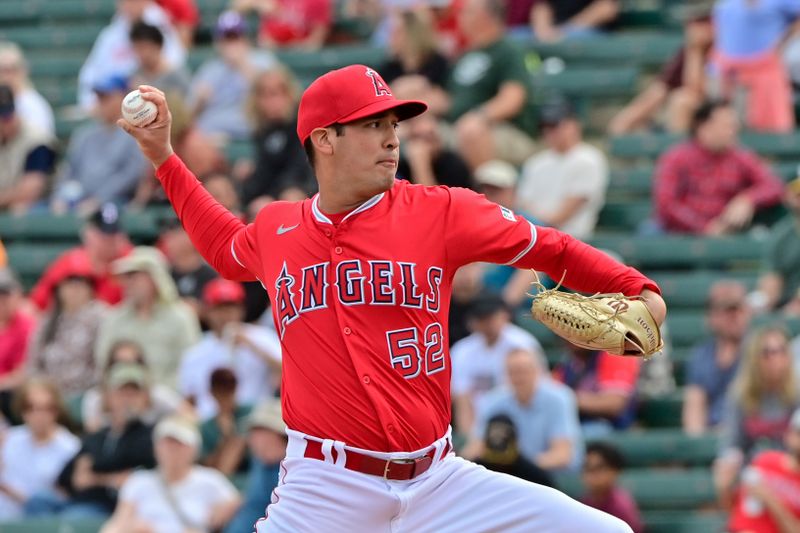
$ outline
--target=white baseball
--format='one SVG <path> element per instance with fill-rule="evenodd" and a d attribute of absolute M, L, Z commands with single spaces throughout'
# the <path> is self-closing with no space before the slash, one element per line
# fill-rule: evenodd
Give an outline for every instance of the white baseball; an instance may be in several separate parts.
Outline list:
<path fill-rule="evenodd" d="M 134 90 L 126 95 L 122 103 L 121 110 L 122 116 L 126 121 L 134 126 L 141 127 L 145 126 L 155 120 L 157 116 L 157 106 L 152 102 L 144 99 L 138 89 Z"/>

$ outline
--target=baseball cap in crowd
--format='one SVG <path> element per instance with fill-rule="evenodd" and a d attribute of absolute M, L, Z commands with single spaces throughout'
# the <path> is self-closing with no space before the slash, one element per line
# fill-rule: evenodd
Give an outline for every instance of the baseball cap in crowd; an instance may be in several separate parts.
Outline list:
<path fill-rule="evenodd" d="M 386 83 L 377 72 L 368 66 L 356 64 L 329 72 L 318 78 L 306 89 L 301 98 L 298 111 L 297 133 L 301 143 L 305 142 L 314 129 L 328 127 L 335 123 L 346 123 L 391 110 L 396 112 L 400 120 L 408 119 L 423 113 L 428 105 L 421 101 L 396 99 Z"/>
<path fill-rule="evenodd" d="M 280 400 L 276 398 L 267 401 L 257 406 L 251 413 L 247 420 L 247 427 L 249 430 L 257 428 L 262 428 L 271 430 L 277 433 L 286 434 L 286 425 L 282 419 L 281 406 Z"/>
<path fill-rule="evenodd" d="M 226 11 L 221 13 L 217 20 L 214 33 L 216 38 L 219 38 L 231 36 L 243 36 L 246 32 L 246 23 L 241 14 L 235 11 Z"/>
<path fill-rule="evenodd" d="M 8 268 L 2 268 L 0 271 L 0 293 L 7 294 L 20 289 L 21 285 L 12 271 Z"/>
<path fill-rule="evenodd" d="M 489 292 L 484 292 L 476 296 L 468 308 L 467 314 L 470 318 L 481 319 L 488 317 L 501 310 L 509 310 L 507 305 L 500 295 Z"/>
<path fill-rule="evenodd" d="M 8 118 L 15 114 L 15 102 L 12 89 L 7 85 L 0 85 L 0 118 Z"/>
<path fill-rule="evenodd" d="M 544 127 L 557 125 L 568 118 L 572 118 L 576 115 L 573 106 L 564 98 L 558 97 L 544 103 L 541 107 L 539 111 L 540 126 Z"/>
<path fill-rule="evenodd" d="M 199 448 L 202 441 L 202 438 L 196 424 L 191 420 L 183 416 L 173 415 L 163 419 L 155 426 L 153 436 L 156 441 L 165 438 L 171 438 L 187 446 L 194 448 Z"/>
<path fill-rule="evenodd" d="M 221 278 L 217 278 L 208 282 L 203 289 L 203 302 L 208 305 L 212 306 L 232 303 L 236 304 L 243 303 L 245 299 L 245 293 L 242 285 L 236 282 Z"/>
<path fill-rule="evenodd" d="M 491 160 L 480 165 L 474 172 L 474 180 L 477 185 L 487 185 L 502 188 L 513 188 L 517 185 L 518 173 L 515 167 L 507 162 L 499 160 Z"/>
<path fill-rule="evenodd" d="M 115 92 L 126 93 L 129 89 L 129 82 L 126 77 L 119 75 L 111 75 L 97 81 L 92 87 L 94 92 L 100 94 L 107 94 Z"/>
<path fill-rule="evenodd" d="M 107 386 L 113 389 L 120 388 L 127 385 L 134 385 L 140 388 L 145 388 L 148 384 L 148 377 L 146 369 L 142 365 L 135 363 L 120 363 L 113 364 L 106 380 Z"/>
<path fill-rule="evenodd" d="M 114 203 L 107 203 L 102 205 L 99 209 L 92 214 L 88 220 L 88 222 L 96 227 L 103 233 L 110 235 L 120 233 L 120 214 L 119 209 Z"/>

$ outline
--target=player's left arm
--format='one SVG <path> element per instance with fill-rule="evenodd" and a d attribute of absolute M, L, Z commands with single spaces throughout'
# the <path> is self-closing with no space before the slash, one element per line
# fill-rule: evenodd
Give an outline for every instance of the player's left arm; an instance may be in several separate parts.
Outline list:
<path fill-rule="evenodd" d="M 484 197 L 466 189 L 451 188 L 445 223 L 445 247 L 449 267 L 454 269 L 473 262 L 487 262 L 512 265 L 517 268 L 541 270 L 557 281 L 563 278 L 563 285 L 577 291 L 592 293 L 622 293 L 628 296 L 641 295 L 657 323 L 661 325 L 666 316 L 666 307 L 657 284 L 633 268 L 624 265 L 602 252 L 556 229 L 537 226 L 508 209 L 488 201 Z"/>

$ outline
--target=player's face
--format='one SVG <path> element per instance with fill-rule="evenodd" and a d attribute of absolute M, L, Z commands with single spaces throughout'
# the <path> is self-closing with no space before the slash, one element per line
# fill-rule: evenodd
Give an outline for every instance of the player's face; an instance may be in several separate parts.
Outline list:
<path fill-rule="evenodd" d="M 333 134 L 330 138 L 333 149 L 333 161 L 336 171 L 335 179 L 339 182 L 334 185 L 342 190 L 350 192 L 354 198 L 363 200 L 390 189 L 394 183 L 399 157 L 399 140 L 397 134 L 398 117 L 394 111 L 346 124 L 342 135 Z"/>

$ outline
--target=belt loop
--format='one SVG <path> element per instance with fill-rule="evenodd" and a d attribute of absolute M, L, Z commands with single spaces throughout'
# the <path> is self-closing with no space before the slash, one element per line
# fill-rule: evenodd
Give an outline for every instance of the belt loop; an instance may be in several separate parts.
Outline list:
<path fill-rule="evenodd" d="M 442 457 L 444 451 L 446 447 L 447 441 L 446 439 L 440 439 L 434 443 L 435 452 L 432 459 L 432 463 L 435 464 L 439 462 Z"/>
<path fill-rule="evenodd" d="M 335 461 L 335 465 L 343 468 L 345 467 L 346 459 L 345 443 L 341 441 L 333 441 L 332 445 L 336 452 L 337 452 L 337 456 Z"/>
<path fill-rule="evenodd" d="M 330 463 L 335 463 L 332 455 L 332 447 L 335 441 L 328 439 L 324 439 L 321 445 L 321 449 L 325 462 Z"/>

